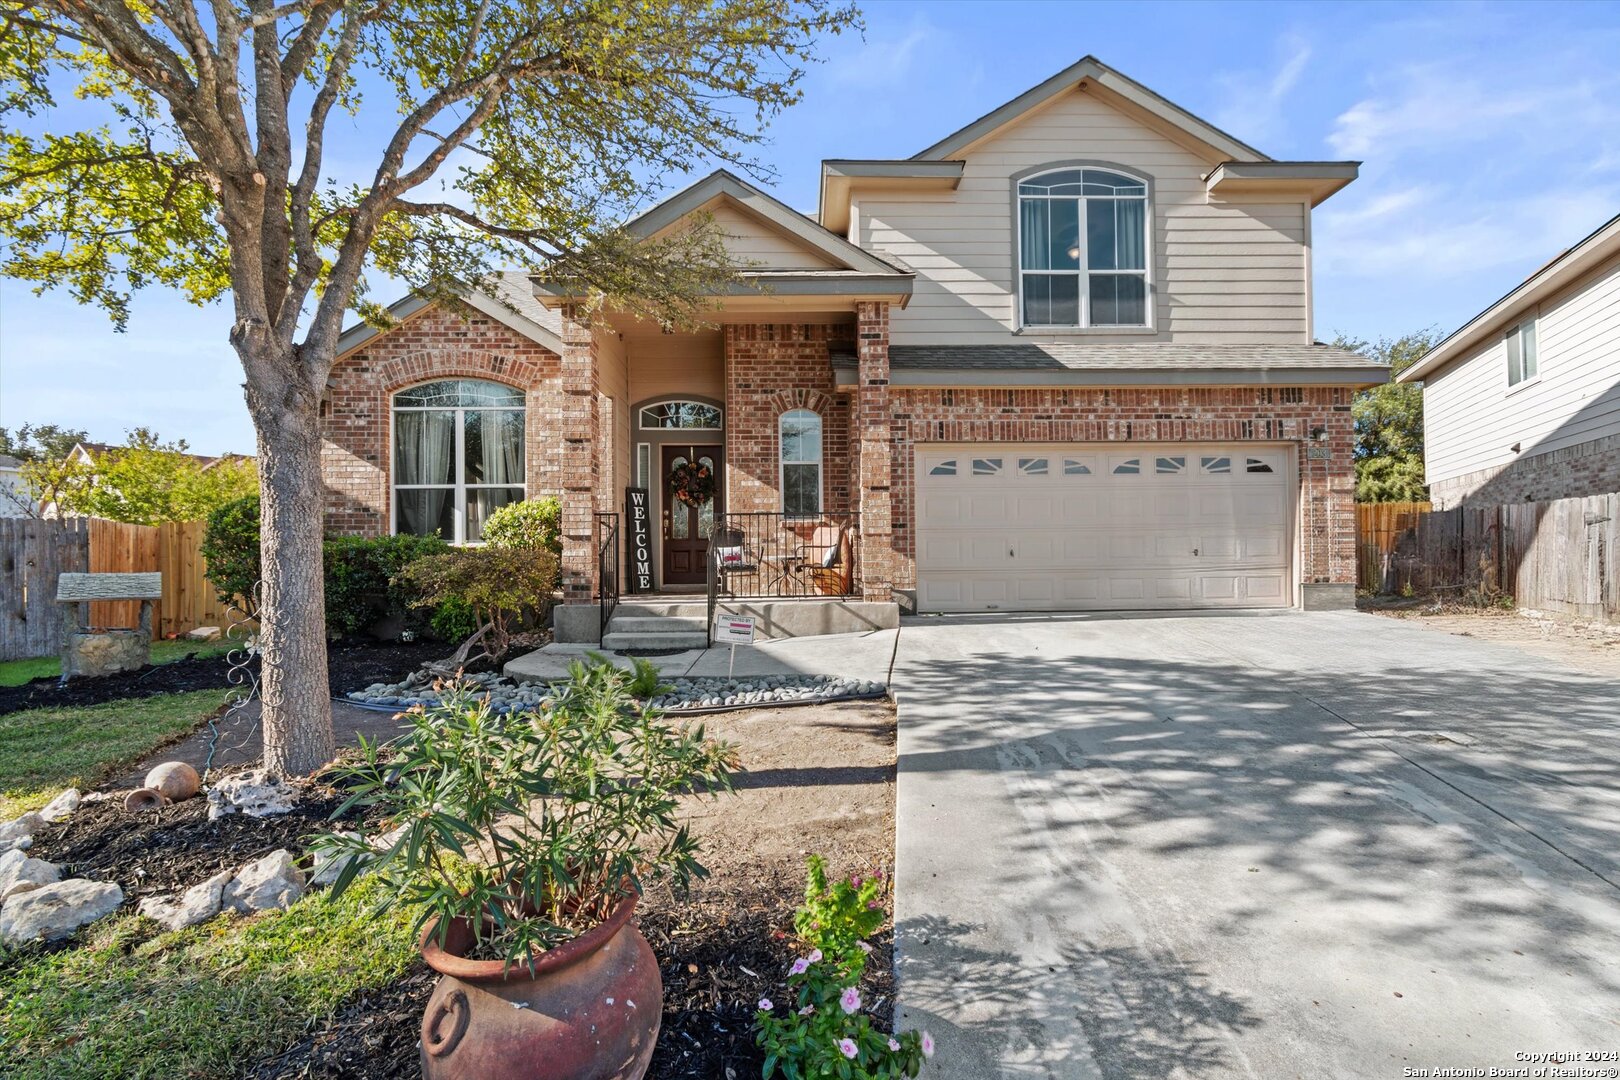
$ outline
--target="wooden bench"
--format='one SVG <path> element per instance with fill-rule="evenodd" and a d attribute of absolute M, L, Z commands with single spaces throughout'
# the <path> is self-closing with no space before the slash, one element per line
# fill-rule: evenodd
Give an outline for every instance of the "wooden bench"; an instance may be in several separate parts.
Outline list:
<path fill-rule="evenodd" d="M 62 608 L 62 676 L 64 680 L 76 676 L 98 676 L 141 667 L 149 663 L 152 634 L 153 603 L 162 598 L 161 572 L 133 573 L 64 573 L 59 575 L 56 601 Z M 137 628 L 95 628 L 87 626 L 89 603 L 97 601 L 128 601 L 141 600 L 139 623 Z"/>

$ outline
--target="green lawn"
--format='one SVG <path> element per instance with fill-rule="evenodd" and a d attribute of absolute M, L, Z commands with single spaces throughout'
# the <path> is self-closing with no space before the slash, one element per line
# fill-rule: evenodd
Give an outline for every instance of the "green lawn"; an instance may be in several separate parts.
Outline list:
<path fill-rule="evenodd" d="M 102 1078 L 233 1078 L 255 1060 L 280 1051 L 297 1040 L 311 1022 L 326 1017 L 357 992 L 397 980 L 416 956 L 409 915 L 399 911 L 376 916 L 380 890 L 365 878 L 335 903 L 327 903 L 325 890 L 307 897 L 287 912 L 244 919 L 228 915 L 180 932 L 164 933 L 148 920 L 126 915 L 97 926 L 85 946 L 47 956 L 35 952 L 0 953 L 0 1074 L 11 1080 L 98 1080 Z"/>
<path fill-rule="evenodd" d="M 225 699 L 225 688 L 115 701 L 88 707 L 51 707 L 0 715 L 0 821 L 44 804 L 65 786 L 92 787 L 166 742 L 191 731 Z"/>
<path fill-rule="evenodd" d="M 60 675 L 60 662 L 57 656 L 0 662 L 0 686 L 17 686 L 39 677 Z M 204 657 L 219 655 L 234 647 L 236 643 L 222 640 L 210 642 L 154 641 L 151 650 L 152 663 L 159 664 L 181 659 L 191 653 Z"/>

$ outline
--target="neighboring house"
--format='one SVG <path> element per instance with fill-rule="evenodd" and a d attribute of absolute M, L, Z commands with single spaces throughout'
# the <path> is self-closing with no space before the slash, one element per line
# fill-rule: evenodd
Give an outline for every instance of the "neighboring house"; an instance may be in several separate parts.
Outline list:
<path fill-rule="evenodd" d="M 599 540 L 633 488 L 651 498 L 653 585 L 670 591 L 700 586 L 716 519 L 742 528 L 720 555 L 763 566 L 758 591 L 842 593 L 886 609 L 940 611 L 1351 606 L 1355 580 L 1351 395 L 1388 377 L 1385 367 L 1312 338 L 1311 209 L 1356 177 L 1356 162 L 1276 162 L 1089 57 L 908 159 L 824 161 L 819 213 L 812 219 L 723 170 L 695 183 L 630 224 L 643 235 L 664 235 L 708 211 L 729 234 L 748 281 L 720 299 L 715 329 L 679 334 L 608 314 L 587 328 L 571 319 L 573 301 L 508 274 L 496 295 L 437 305 L 411 298 L 394 306 L 395 328 L 347 331 L 323 407 L 328 528 L 344 533 L 435 532 L 457 542 L 474 541 L 491 508 L 523 496 L 560 495 L 565 511 L 563 640 L 594 636 Z M 693 510 L 670 495 L 681 466 L 695 458 L 718 473 L 718 501 Z"/>
<path fill-rule="evenodd" d="M 0 517 L 36 517 L 34 504 L 22 475 L 23 462 L 18 458 L 8 455 L 0 455 Z"/>
<path fill-rule="evenodd" d="M 1620 491 L 1620 219 L 1619 215 L 1551 261 L 1434 348 L 1398 377 L 1401 382 L 1423 382 L 1426 476 L 1436 508 L 1544 500 Z"/>
<path fill-rule="evenodd" d="M 95 464 L 97 458 L 127 448 L 118 445 L 95 442 L 79 442 L 74 445 L 68 456 L 69 460 L 91 466 Z M 213 455 L 187 454 L 183 455 L 197 461 L 206 469 L 214 467 L 226 458 L 234 457 L 236 455 L 213 456 Z"/>

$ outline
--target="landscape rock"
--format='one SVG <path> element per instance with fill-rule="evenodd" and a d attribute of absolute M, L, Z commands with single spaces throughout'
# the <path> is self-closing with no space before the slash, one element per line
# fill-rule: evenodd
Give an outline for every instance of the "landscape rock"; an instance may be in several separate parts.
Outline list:
<path fill-rule="evenodd" d="M 266 817 L 290 812 L 297 801 L 297 792 L 280 777 L 264 770 L 257 770 L 226 777 L 215 784 L 208 793 L 210 821 L 232 813 L 242 813 L 252 817 Z"/>
<path fill-rule="evenodd" d="M 13 850 L 0 855 L 0 900 L 56 882 L 60 879 L 60 867 L 45 861 L 29 857 L 22 851 Z"/>
<path fill-rule="evenodd" d="M 67 818 L 79 807 L 82 801 L 81 793 L 75 788 L 68 788 L 61 792 L 45 807 L 37 813 L 44 822 L 56 822 Z"/>
<path fill-rule="evenodd" d="M 221 628 L 216 626 L 202 626 L 185 633 L 186 640 L 204 642 L 218 640 L 222 635 Z"/>
<path fill-rule="evenodd" d="M 827 700 L 848 697 L 880 697 L 888 692 L 885 683 L 837 676 L 798 674 L 776 674 L 734 678 L 712 676 L 668 678 L 663 691 L 648 702 L 659 709 L 677 711 L 699 708 L 733 707 Z M 463 681 L 472 684 L 475 693 L 488 695 L 491 708 L 500 714 L 538 709 L 552 696 L 553 687 L 540 683 L 515 682 L 491 672 L 465 676 Z M 420 673 L 415 673 L 396 684 L 375 683 L 347 695 L 352 701 L 379 708 L 402 708 L 417 704 L 434 706 L 440 700 Z"/>
<path fill-rule="evenodd" d="M 336 854 L 322 849 L 315 849 L 312 853 L 313 860 L 309 880 L 310 886 L 327 886 L 333 883 L 353 859 L 353 855 Z M 361 834 L 350 831 L 341 831 L 337 835 L 357 840 Z"/>
<path fill-rule="evenodd" d="M 50 941 L 68 936 L 81 927 L 112 913 L 123 903 L 124 893 L 117 884 L 72 878 L 9 896 L 0 909 L 0 939 L 18 944 L 43 940 Z"/>
<path fill-rule="evenodd" d="M 168 799 L 176 802 L 191 798 L 197 794 L 200 788 L 200 779 L 195 769 L 189 764 L 179 761 L 171 761 L 159 764 L 147 773 L 143 786 L 157 790 Z"/>
<path fill-rule="evenodd" d="M 14 850 L 25 850 L 32 845 L 34 833 L 46 823 L 38 812 L 28 812 L 12 820 L 0 825 L 0 852 Z"/>
<path fill-rule="evenodd" d="M 240 868 L 224 887 L 221 898 L 221 908 L 234 910 L 245 914 L 274 909 L 285 909 L 301 897 L 305 889 L 305 877 L 295 863 L 292 853 L 284 849 L 280 849 Z"/>
<path fill-rule="evenodd" d="M 144 899 L 140 901 L 137 910 L 139 914 L 151 918 L 172 931 L 198 924 L 216 915 L 221 909 L 224 889 L 234 878 L 233 871 L 225 871 L 187 889 L 184 893 Z"/>

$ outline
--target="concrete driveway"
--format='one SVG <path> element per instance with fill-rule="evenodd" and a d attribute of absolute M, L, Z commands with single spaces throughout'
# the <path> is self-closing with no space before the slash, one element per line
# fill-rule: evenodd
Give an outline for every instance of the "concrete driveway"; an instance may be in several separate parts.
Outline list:
<path fill-rule="evenodd" d="M 948 617 L 907 621 L 901 632 L 893 681 L 899 704 L 897 927 L 902 1024 L 931 1029 L 941 1049 L 925 1075 L 949 1077 L 1403 1077 L 1405 1069 L 1524 1066 L 1521 1054 L 1620 1050 L 1620 684 L 1558 667 L 1515 650 L 1355 613 L 1281 613 L 1274 615 Z"/>

